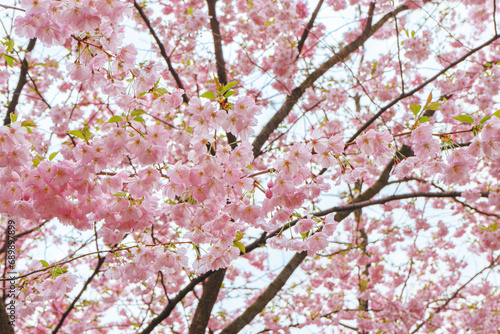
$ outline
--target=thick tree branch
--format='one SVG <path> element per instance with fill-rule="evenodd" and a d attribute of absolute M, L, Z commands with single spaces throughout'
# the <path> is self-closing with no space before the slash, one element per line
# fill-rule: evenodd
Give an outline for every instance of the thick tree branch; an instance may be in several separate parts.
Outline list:
<path fill-rule="evenodd" d="M 222 38 L 220 30 L 220 26 L 218 20 L 217 21 L 216 4 L 217 0 L 207 0 L 208 8 L 209 15 L 211 16 L 210 22 L 214 44 L 214 50 L 215 54 L 217 71 L 219 82 L 223 85 L 227 85 L 228 81 L 225 66 L 225 61 L 223 56 L 222 43 Z M 235 149 L 237 146 L 237 139 L 231 132 L 226 132 L 228 142 L 232 149 Z"/>
<path fill-rule="evenodd" d="M 462 196 L 462 192 L 454 191 L 452 192 L 416 192 L 412 193 L 387 196 L 383 198 L 375 200 L 364 201 L 335 207 L 317 212 L 313 215 L 318 216 L 324 216 L 336 212 L 338 213 L 348 211 L 346 212 L 351 212 L 353 210 L 375 205 L 384 204 L 391 201 L 413 198 L 453 198 Z M 488 197 L 489 193 L 487 192 L 481 192 L 481 197 Z"/>
<path fill-rule="evenodd" d="M 208 12 L 211 17 L 210 22 L 214 44 L 214 48 L 216 61 L 217 71 L 219 82 L 224 85 L 228 84 L 227 76 L 225 68 L 225 61 L 223 55 L 222 45 L 222 41 L 219 23 L 217 19 L 216 8 L 216 4 L 217 0 L 207 0 L 208 8 Z"/>
<path fill-rule="evenodd" d="M 156 33 L 149 20 L 142 8 L 135 0 L 134 2 L 134 6 L 138 11 L 141 17 L 145 23 L 156 42 L 160 50 L 161 55 L 165 60 L 167 64 L 168 68 L 176 83 L 179 89 L 184 90 L 183 99 L 184 102 L 188 104 L 189 100 L 187 96 L 183 85 L 177 73 L 173 67 L 170 57 L 167 54 L 165 48 L 163 44 Z"/>
<path fill-rule="evenodd" d="M 362 126 L 358 130 L 348 141 L 347 143 L 351 143 L 365 130 L 386 111 L 397 103 L 405 98 L 413 95 L 434 81 L 440 76 L 450 69 L 454 67 L 462 62 L 475 53 L 491 44 L 499 38 L 500 38 L 500 35 L 495 35 L 491 39 L 479 46 L 473 49 L 466 53 L 466 54 L 450 64 L 435 75 L 423 83 L 412 90 L 406 93 L 402 93 L 399 97 L 389 103 L 381 109 L 369 120 Z"/>
<path fill-rule="evenodd" d="M 293 257 L 280 273 L 264 292 L 260 295 L 254 303 L 249 307 L 237 318 L 219 334 L 232 334 L 237 333 L 254 319 L 276 295 L 282 288 L 290 277 L 307 255 L 307 252 L 302 252 L 300 253 L 296 253 Z"/>
<path fill-rule="evenodd" d="M 15 90 L 13 94 L 12 99 L 9 104 L 6 115 L 4 119 L 4 126 L 9 125 L 11 121 L 10 115 L 15 113 L 15 109 L 19 101 L 20 95 L 24 86 L 27 82 L 28 64 L 26 57 L 21 61 L 21 69 L 18 82 Z M 32 38 L 34 39 L 30 39 L 26 52 L 30 52 L 34 49 L 36 42 L 36 38 Z"/>
<path fill-rule="evenodd" d="M 320 0 L 317 5 L 306 27 L 303 32 L 300 40 L 297 47 L 298 49 L 298 53 L 297 58 L 300 56 L 302 49 L 307 38 L 309 33 L 313 26 L 316 18 L 324 1 L 325 0 Z"/>
<path fill-rule="evenodd" d="M 0 300 L 0 333 L 5 334 L 15 334 L 13 327 L 11 326 L 9 318 L 5 307 L 4 301 L 1 297 Z"/>
<path fill-rule="evenodd" d="M 203 292 L 200 300 L 198 304 L 190 327 L 189 334 L 205 334 L 209 319 L 214 305 L 216 301 L 225 275 L 226 269 L 220 269 L 211 275 L 203 285 Z"/>
<path fill-rule="evenodd" d="M 364 30 L 362 34 L 355 40 L 341 49 L 334 55 L 322 64 L 312 73 L 297 87 L 292 90 L 291 95 L 287 96 L 284 103 L 267 124 L 262 129 L 253 142 L 253 151 L 255 158 L 261 154 L 261 148 L 270 136 L 287 116 L 307 89 L 313 85 L 315 81 L 325 74 L 327 71 L 340 62 L 361 46 L 391 18 L 409 8 L 405 4 L 397 8 L 392 12 L 386 14 L 375 24 L 369 28 Z"/>

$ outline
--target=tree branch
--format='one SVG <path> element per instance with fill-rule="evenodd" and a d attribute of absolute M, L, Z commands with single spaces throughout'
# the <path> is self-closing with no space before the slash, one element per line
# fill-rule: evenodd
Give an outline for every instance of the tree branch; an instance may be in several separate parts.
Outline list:
<path fill-rule="evenodd" d="M 205 334 L 207 325 L 210 318 L 211 312 L 216 301 L 225 275 L 226 269 L 218 269 L 214 274 L 209 277 L 203 286 L 203 292 L 198 304 L 190 327 L 189 334 Z"/>
<path fill-rule="evenodd" d="M 138 11 L 156 42 L 160 50 L 161 55 L 165 60 L 167 64 L 168 68 L 176 83 L 179 89 L 184 90 L 184 92 L 182 96 L 185 103 L 190 102 L 186 94 L 184 87 L 177 73 L 173 67 L 170 58 L 167 54 L 165 48 L 163 44 L 156 33 L 149 20 L 142 8 L 135 0 L 134 2 L 134 6 Z"/>
<path fill-rule="evenodd" d="M 97 274 L 98 274 L 101 267 L 104 263 L 106 256 L 102 256 L 104 257 L 99 257 L 99 259 L 96 267 L 94 271 L 90 277 L 87 280 L 82 288 L 79 293 L 68 308 L 64 313 L 61 318 L 59 322 L 55 328 L 52 332 L 52 334 L 56 334 L 62 326 L 65 320 L 74 308 L 77 302 L 80 298 L 91 282 Z"/>
<path fill-rule="evenodd" d="M 5 334 L 15 334 L 13 327 L 11 326 L 9 318 L 5 307 L 4 301 L 1 297 L 0 300 L 0 333 Z"/>
<path fill-rule="evenodd" d="M 302 49 L 310 31 L 312 28 L 314 24 L 314 22 L 317 16 L 324 1 L 325 0 L 320 0 L 317 5 L 306 27 L 303 32 L 300 40 L 297 47 L 298 48 L 298 52 L 297 59 L 298 59 L 301 53 Z"/>
<path fill-rule="evenodd" d="M 25 56 L 21 63 L 21 69 L 18 82 L 11 101 L 9 103 L 6 115 L 4 119 L 4 126 L 9 125 L 11 121 L 10 115 L 15 113 L 15 109 L 19 101 L 20 95 L 24 86 L 27 82 L 26 76 L 28 71 L 28 62 Z M 32 38 L 34 39 L 30 39 L 26 52 L 30 52 L 34 49 L 36 42 L 36 38 Z"/>
<path fill-rule="evenodd" d="M 208 8 L 209 15 L 211 16 L 210 22 L 214 44 L 214 50 L 215 54 L 217 71 L 219 82 L 223 85 L 227 85 L 228 81 L 225 66 L 225 61 L 223 55 L 222 45 L 222 41 L 219 23 L 217 19 L 216 8 L 216 4 L 217 0 L 207 0 Z M 237 139 L 231 132 L 226 132 L 228 142 L 232 149 L 235 149 L 237 146 Z"/>
<path fill-rule="evenodd" d="M 253 143 L 253 149 L 254 157 L 260 156 L 262 147 L 269 137 L 276 129 L 286 117 L 307 89 L 313 85 L 315 81 L 327 72 L 331 68 L 355 51 L 361 46 L 391 18 L 403 11 L 408 9 L 407 5 L 403 5 L 398 7 L 392 12 L 385 15 L 374 25 L 369 28 L 364 30 L 358 38 L 346 46 L 342 48 L 339 52 L 335 54 L 322 64 L 312 73 L 297 87 L 293 89 L 291 94 L 286 97 L 285 101 L 281 107 L 256 137 Z"/>
<path fill-rule="evenodd" d="M 153 319 L 150 323 L 144 330 L 139 333 L 142 334 L 147 334 L 152 332 L 154 328 L 160 324 L 164 320 L 169 316 L 177 304 L 182 301 L 185 296 L 194 289 L 195 286 L 210 276 L 215 272 L 210 271 L 206 273 L 199 276 L 194 279 L 172 299 L 169 302 L 165 308 L 158 316 Z"/>
<path fill-rule="evenodd" d="M 350 212 L 353 210 L 375 205 L 382 204 L 392 201 L 413 198 L 417 198 L 421 197 L 428 198 L 453 198 L 462 196 L 462 192 L 454 191 L 450 192 L 419 192 L 404 194 L 394 195 L 375 200 L 356 202 L 358 203 L 349 204 L 341 206 L 333 207 L 332 208 L 320 211 L 314 214 L 316 216 L 324 216 L 336 212 L 338 213 L 347 211 Z M 488 197 L 489 192 L 481 192 L 481 197 Z"/>
<path fill-rule="evenodd" d="M 277 294 L 282 288 L 290 277 L 307 255 L 306 251 L 300 253 L 296 253 L 293 257 L 280 273 L 264 292 L 260 295 L 254 303 L 249 307 L 237 318 L 219 334 L 232 334 L 237 333 L 253 320 Z"/>
<path fill-rule="evenodd" d="M 352 142 L 366 129 L 387 110 L 393 106 L 397 103 L 405 98 L 413 95 L 420 90 L 425 87 L 447 71 L 467 59 L 468 57 L 492 43 L 500 37 L 500 35 L 495 35 L 495 36 L 483 44 L 474 49 L 471 50 L 454 62 L 450 64 L 435 75 L 423 83 L 412 90 L 406 93 L 402 93 L 399 97 L 389 103 L 381 109 L 369 120 L 348 140 L 347 144 Z"/>
<path fill-rule="evenodd" d="M 14 235 L 13 237 L 15 240 L 33 232 L 40 229 L 42 227 L 48 222 L 51 220 L 45 220 L 44 222 L 39 225 L 34 227 L 30 229 L 19 233 Z M 7 247 L 7 243 L 3 243 L 5 244 L 0 249 L 0 254 L 6 251 Z"/>

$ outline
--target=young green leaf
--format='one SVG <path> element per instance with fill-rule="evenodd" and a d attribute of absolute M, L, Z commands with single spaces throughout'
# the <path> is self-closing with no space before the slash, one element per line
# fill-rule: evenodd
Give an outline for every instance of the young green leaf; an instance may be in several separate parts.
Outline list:
<path fill-rule="evenodd" d="M 134 117 L 145 113 L 145 111 L 141 109 L 138 109 L 133 111 L 132 110 L 131 117 Z"/>
<path fill-rule="evenodd" d="M 50 161 L 51 161 L 56 157 L 59 152 L 55 152 L 51 154 L 50 153 L 49 160 Z"/>
<path fill-rule="evenodd" d="M 457 120 L 457 121 L 469 123 L 473 124 L 474 123 L 474 119 L 471 116 L 467 115 L 460 115 L 458 116 L 452 117 Z"/>
<path fill-rule="evenodd" d="M 491 116 L 487 116 L 485 117 L 480 120 L 480 124 L 484 124 L 485 122 L 491 118 Z"/>
<path fill-rule="evenodd" d="M 17 122 L 15 121 L 19 118 L 18 117 L 16 114 L 12 113 L 10 115 L 11 123 Z"/>
<path fill-rule="evenodd" d="M 12 51 L 14 47 L 14 41 L 12 38 L 7 44 L 6 54 L 7 53 L 8 53 Z"/>
<path fill-rule="evenodd" d="M 410 107 L 410 109 L 413 113 L 415 116 L 418 114 L 421 109 L 421 105 L 413 104 Z"/>
<path fill-rule="evenodd" d="M 15 58 L 14 60 L 14 58 L 6 54 L 4 54 L 4 58 L 7 63 L 8 63 L 10 67 L 13 67 L 14 63 Z"/>
<path fill-rule="evenodd" d="M 246 252 L 244 244 L 238 241 L 233 241 L 233 246 L 237 247 L 244 255 Z"/>
<path fill-rule="evenodd" d="M 108 121 L 107 123 L 112 123 L 116 122 L 123 121 L 123 118 L 120 116 L 112 116 Z"/>
<path fill-rule="evenodd" d="M 431 121 L 430 120 L 428 117 L 424 116 L 419 119 L 419 123 L 423 123 Z"/>
<path fill-rule="evenodd" d="M 72 130 L 67 132 L 69 133 L 67 134 L 73 135 L 82 139 L 86 139 L 85 138 L 82 132 L 78 130 Z"/>
<path fill-rule="evenodd" d="M 236 91 L 229 91 L 224 94 L 224 95 L 226 98 L 231 96 L 237 93 Z"/>
<path fill-rule="evenodd" d="M 38 261 L 41 263 L 44 268 L 45 268 L 49 267 L 49 263 L 48 262 L 44 260 L 42 260 Z"/>
<path fill-rule="evenodd" d="M 427 105 L 426 108 L 426 109 L 433 110 L 439 110 L 439 108 L 440 104 L 438 103 L 431 103 Z"/>
<path fill-rule="evenodd" d="M 216 97 L 214 93 L 209 91 L 208 91 L 204 93 L 199 97 L 201 97 L 206 98 L 214 100 L 216 100 Z"/>
<path fill-rule="evenodd" d="M 232 87 L 238 83 L 238 81 L 234 81 L 232 82 L 231 82 L 226 85 L 220 89 L 220 95 L 222 95 L 227 91 L 232 88 Z"/>
<path fill-rule="evenodd" d="M 138 116 L 132 119 L 135 121 L 140 122 L 145 122 L 145 121 L 142 117 Z"/>

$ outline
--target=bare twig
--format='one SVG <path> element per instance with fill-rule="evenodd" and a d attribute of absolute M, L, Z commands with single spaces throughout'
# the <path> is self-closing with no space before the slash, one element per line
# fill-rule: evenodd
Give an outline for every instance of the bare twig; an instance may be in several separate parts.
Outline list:
<path fill-rule="evenodd" d="M 286 117 L 307 89 L 313 85 L 315 81 L 325 74 L 328 70 L 340 62 L 361 46 L 392 17 L 408 9 L 407 5 L 401 5 L 392 12 L 385 15 L 375 24 L 368 29 L 365 29 L 361 35 L 352 42 L 344 47 L 322 64 L 312 73 L 297 87 L 293 89 L 291 94 L 286 97 L 285 101 L 281 107 L 262 129 L 253 142 L 253 152 L 255 157 L 260 156 L 262 147 L 270 136 Z"/>
<path fill-rule="evenodd" d="M 435 75 L 423 83 L 412 90 L 406 93 L 402 94 L 397 98 L 389 103 L 381 109 L 369 120 L 362 126 L 358 130 L 347 142 L 348 143 L 354 142 L 356 138 L 376 120 L 386 111 L 397 103 L 405 98 L 413 95 L 434 81 L 440 76 L 450 69 L 454 67 L 465 60 L 470 56 L 497 40 L 500 36 L 500 35 L 495 35 L 491 39 L 479 46 L 466 53 L 466 54 L 444 68 L 439 72 Z"/>
<path fill-rule="evenodd" d="M 149 20 L 142 8 L 135 0 L 134 2 L 134 6 L 138 11 L 141 17 L 145 23 L 156 42 L 160 50 L 161 55 L 165 60 L 167 64 L 169 70 L 175 81 L 177 85 L 180 89 L 184 90 L 184 92 L 182 96 L 185 103 L 190 102 L 186 94 L 184 87 L 177 73 L 173 67 L 170 57 L 167 54 L 165 48 L 163 44 L 156 33 Z"/>

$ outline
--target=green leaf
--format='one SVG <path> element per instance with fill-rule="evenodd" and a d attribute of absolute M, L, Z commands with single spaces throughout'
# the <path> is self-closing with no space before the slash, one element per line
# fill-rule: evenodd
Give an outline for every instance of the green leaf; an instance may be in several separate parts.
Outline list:
<path fill-rule="evenodd" d="M 59 152 L 55 152 L 51 154 L 50 153 L 49 160 L 50 161 L 51 161 L 56 157 Z"/>
<path fill-rule="evenodd" d="M 33 164 L 33 165 L 35 168 L 39 165 L 40 161 L 41 160 L 35 159 L 32 160 Z"/>
<path fill-rule="evenodd" d="M 128 195 L 124 192 L 119 192 L 117 193 L 112 195 L 112 196 L 119 197 L 125 197 Z"/>
<path fill-rule="evenodd" d="M 20 124 L 23 126 L 28 127 L 36 127 L 36 124 L 34 122 L 27 120 L 28 121 L 24 121 Z"/>
<path fill-rule="evenodd" d="M 411 37 L 414 38 L 415 36 L 415 31 L 411 31 Z"/>
<path fill-rule="evenodd" d="M 238 248 L 244 255 L 246 252 L 244 244 L 238 241 L 233 241 L 233 246 Z"/>
<path fill-rule="evenodd" d="M 89 128 L 90 127 L 86 126 L 82 129 L 82 134 L 83 134 L 85 139 L 88 140 L 91 136 L 91 132 L 90 134 Z"/>
<path fill-rule="evenodd" d="M 242 239 L 245 234 L 246 233 L 242 233 L 239 231 L 237 231 L 235 240 L 233 241 L 238 241 Z"/>
<path fill-rule="evenodd" d="M 132 119 L 135 121 L 140 122 L 145 122 L 145 121 L 142 117 L 138 116 Z"/>
<path fill-rule="evenodd" d="M 137 115 L 145 114 L 145 111 L 141 109 L 137 109 L 137 110 L 132 111 L 131 116 L 132 117 L 139 116 Z"/>
<path fill-rule="evenodd" d="M 238 92 L 233 91 L 229 91 L 224 94 L 224 95 L 226 98 L 231 96 L 237 93 Z"/>
<path fill-rule="evenodd" d="M 424 116 L 419 119 L 419 123 L 423 123 L 431 121 L 430 120 L 428 117 Z"/>
<path fill-rule="evenodd" d="M 19 118 L 18 117 L 16 114 L 12 113 L 10 115 L 11 123 L 17 122 L 15 121 Z"/>
<path fill-rule="evenodd" d="M 464 122 L 472 124 L 474 123 L 474 119 L 471 116 L 467 115 L 460 115 L 458 116 L 452 117 L 458 121 L 463 122 Z"/>
<path fill-rule="evenodd" d="M 163 95 L 168 93 L 168 91 L 164 88 L 157 87 L 159 88 L 155 88 L 155 90 L 159 95 Z"/>
<path fill-rule="evenodd" d="M 421 105 L 413 104 L 410 107 L 410 109 L 413 113 L 415 116 L 418 114 L 421 109 Z"/>
<path fill-rule="evenodd" d="M 6 53 L 8 53 L 12 51 L 14 47 L 14 40 L 12 39 L 6 44 L 7 46 Z"/>
<path fill-rule="evenodd" d="M 221 96 L 223 94 L 234 86 L 238 83 L 238 81 L 234 81 L 232 82 L 231 82 L 226 85 L 222 88 L 220 94 L 221 92 Z"/>
<path fill-rule="evenodd" d="M 72 130 L 67 132 L 69 133 L 67 134 L 73 135 L 82 139 L 86 139 L 85 138 L 82 132 L 78 130 Z"/>
<path fill-rule="evenodd" d="M 44 268 L 45 268 L 49 267 L 49 263 L 48 262 L 44 260 L 42 260 L 38 261 L 41 263 Z"/>
<path fill-rule="evenodd" d="M 493 115 L 499 118 L 500 118 L 500 110 L 498 110 L 494 113 L 493 114 Z"/>
<path fill-rule="evenodd" d="M 123 118 L 120 116 L 112 116 L 108 121 L 107 123 L 112 123 L 116 122 L 123 121 Z"/>
<path fill-rule="evenodd" d="M 11 67 L 13 67 L 14 63 L 14 58 L 6 54 L 3 55 L 5 56 L 3 56 L 5 60 L 9 65 Z"/>
<path fill-rule="evenodd" d="M 431 110 L 439 110 L 440 104 L 438 103 L 431 103 L 427 105 L 426 108 L 426 109 Z"/>
<path fill-rule="evenodd" d="M 209 98 L 208 99 L 216 100 L 216 97 L 214 93 L 209 91 L 208 91 L 204 93 L 199 97 Z"/>
<path fill-rule="evenodd" d="M 480 124 L 484 124 L 485 122 L 491 118 L 491 116 L 487 116 L 485 117 L 480 120 Z"/>
<path fill-rule="evenodd" d="M 50 270 L 50 271 L 52 275 L 52 278 L 55 278 L 67 272 L 67 270 L 66 268 L 62 268 L 58 266 L 57 266 Z"/>

